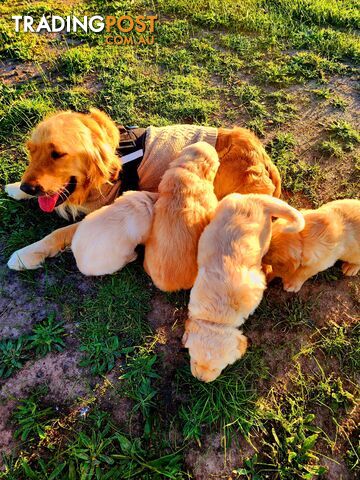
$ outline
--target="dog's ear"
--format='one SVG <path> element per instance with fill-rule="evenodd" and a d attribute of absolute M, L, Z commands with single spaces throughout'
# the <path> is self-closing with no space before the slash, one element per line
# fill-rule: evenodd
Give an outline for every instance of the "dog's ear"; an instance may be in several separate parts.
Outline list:
<path fill-rule="evenodd" d="M 97 122 L 97 123 L 104 133 L 107 138 L 106 139 L 107 143 L 115 150 L 118 146 L 120 141 L 120 134 L 118 129 L 116 125 L 112 120 L 106 113 L 99 110 L 95 108 L 91 108 L 89 113 L 90 118 Z"/>
<path fill-rule="evenodd" d="M 116 179 L 121 168 L 121 162 L 115 153 L 120 140 L 119 132 L 115 124 L 105 113 L 95 109 L 91 109 L 90 114 L 83 116 L 83 122 L 91 133 L 91 143 L 85 145 L 85 149 L 88 161 L 87 168 L 87 175 L 91 184 L 96 188 L 100 188 L 105 183 Z"/>
<path fill-rule="evenodd" d="M 248 345 L 248 341 L 247 337 L 242 334 L 239 333 L 238 338 L 238 348 L 237 346 L 238 352 L 239 352 L 241 357 L 244 355 L 247 349 Z"/>

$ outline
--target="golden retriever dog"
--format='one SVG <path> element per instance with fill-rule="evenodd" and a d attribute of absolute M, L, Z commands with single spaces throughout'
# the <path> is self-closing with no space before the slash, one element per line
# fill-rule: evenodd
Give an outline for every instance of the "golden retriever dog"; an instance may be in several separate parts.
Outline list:
<path fill-rule="evenodd" d="M 78 213 L 90 211 L 86 206 L 88 200 L 95 192 L 117 179 L 121 168 L 121 163 L 115 152 L 120 140 L 119 130 L 106 114 L 96 109 L 91 109 L 89 114 L 84 114 L 68 111 L 55 114 L 41 122 L 34 130 L 26 145 L 30 155 L 30 162 L 24 174 L 20 183 L 7 185 L 5 189 L 10 196 L 17 199 L 29 198 L 33 195 L 37 197 L 41 209 L 46 212 L 51 212 L 56 208 L 58 213 L 62 216 L 67 217 L 66 209 L 70 210 L 75 218 Z"/>
<path fill-rule="evenodd" d="M 197 273 L 197 249 L 200 236 L 203 230 L 211 219 L 218 202 L 214 190 L 213 182 L 219 165 L 219 160 L 215 149 L 210 145 L 204 142 L 199 142 L 185 148 L 177 159 L 173 161 L 161 180 L 159 187 L 159 197 L 155 205 L 153 222 L 150 234 L 145 246 L 144 268 L 158 288 L 164 291 L 174 291 L 182 289 L 188 289 L 193 286 Z"/>
<path fill-rule="evenodd" d="M 213 219 L 201 235 L 198 248 L 198 275 L 190 295 L 189 316 L 186 322 L 183 340 L 184 346 L 189 349 L 192 374 L 201 381 L 210 382 L 217 378 L 226 366 L 233 363 L 244 355 L 247 347 L 247 340 L 238 329 L 255 310 L 261 301 L 266 285 L 265 275 L 262 270 L 262 259 L 269 247 L 271 236 L 272 217 L 280 217 L 289 220 L 284 229 L 289 232 L 298 232 L 305 226 L 302 214 L 282 201 L 266 195 L 256 194 L 245 195 L 231 194 L 223 199 L 218 205 Z"/>
<path fill-rule="evenodd" d="M 284 289 L 290 292 L 298 292 L 306 281 L 314 275 L 334 265 L 337 260 L 343 260 L 342 270 L 345 275 L 354 276 L 359 272 L 360 266 L 360 201 L 348 199 L 330 202 L 315 210 L 302 210 L 305 220 L 305 228 L 299 232 L 284 232 L 285 221 L 280 219 L 273 223 L 272 237 L 269 250 L 263 260 L 265 264 L 270 265 L 268 280 L 278 277 L 282 278 Z"/>
<path fill-rule="evenodd" d="M 19 200 L 37 197 L 41 210 L 48 212 L 55 210 L 59 215 L 67 218 L 89 213 L 105 205 L 111 204 L 119 194 L 126 190 L 144 190 L 156 192 L 161 179 L 168 166 L 183 147 L 177 152 L 176 146 L 184 143 L 181 139 L 182 132 L 202 127 L 178 125 L 160 128 L 154 127 L 147 127 L 144 143 L 144 156 L 148 155 L 147 162 L 136 157 L 136 151 L 128 155 L 122 153 L 134 137 L 131 133 L 128 139 L 115 124 L 105 113 L 91 108 L 88 114 L 66 111 L 58 112 L 42 121 L 33 131 L 27 144 L 30 158 L 30 162 L 20 182 L 7 185 L 5 189 L 9 196 Z M 221 163 L 214 181 L 215 193 L 219 199 L 232 192 L 247 193 L 264 193 L 279 197 L 281 193 L 281 183 L 279 173 L 266 153 L 261 143 L 253 133 L 246 129 L 236 127 L 232 129 L 212 128 L 212 138 Z M 174 144 L 173 155 L 166 157 L 159 168 L 157 156 L 152 156 L 152 145 L 147 142 L 155 142 L 153 132 L 160 130 L 164 133 L 169 128 L 167 135 Z M 71 229 L 61 230 L 47 237 L 45 244 L 53 252 L 58 244 L 63 246 L 65 241 L 71 243 Z M 37 250 L 38 267 L 46 256 L 46 251 L 41 252 Z M 195 143 L 198 137 L 194 135 L 192 140 L 187 138 L 187 144 Z M 147 179 L 149 170 L 153 170 L 150 185 Z M 35 258 L 27 259 L 27 263 L 35 265 Z M 135 164 L 131 155 L 135 155 Z"/>
<path fill-rule="evenodd" d="M 156 193 L 129 191 L 116 200 L 112 205 L 103 207 L 91 213 L 81 221 L 74 235 L 71 247 L 79 270 L 85 275 L 93 276 L 110 274 L 122 269 L 127 264 L 135 260 L 137 256 L 135 249 L 137 245 L 145 243 L 150 232 L 153 216 L 154 204 L 158 196 Z"/>

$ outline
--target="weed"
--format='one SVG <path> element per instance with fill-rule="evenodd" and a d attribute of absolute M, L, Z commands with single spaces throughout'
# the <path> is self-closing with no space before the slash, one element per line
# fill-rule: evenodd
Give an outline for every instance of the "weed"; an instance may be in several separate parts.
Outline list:
<path fill-rule="evenodd" d="M 40 96 L 31 99 L 29 98 L 20 98 L 11 103 L 11 105 L 4 111 L 0 112 L 0 127 L 1 137 L 4 141 L 8 135 L 16 133 L 20 130 L 27 131 L 34 127 L 46 115 L 53 110 L 53 106 L 50 100 Z"/>
<path fill-rule="evenodd" d="M 37 357 L 45 356 L 48 353 L 52 351 L 62 351 L 65 345 L 63 339 L 65 331 L 61 323 L 59 322 L 55 323 L 55 315 L 51 314 L 47 320 L 34 326 L 32 335 L 29 336 L 29 344 L 28 348 L 34 351 Z"/>
<path fill-rule="evenodd" d="M 9 339 L 0 341 L 0 378 L 6 378 L 10 377 L 13 373 L 22 367 L 25 361 L 29 358 L 27 353 L 27 349 L 28 343 L 25 339 L 20 338 L 16 340 Z"/>
<path fill-rule="evenodd" d="M 145 421 L 144 431 L 145 435 L 149 435 L 151 430 L 153 410 L 156 404 L 155 399 L 157 393 L 157 389 L 154 385 L 154 381 L 160 377 L 154 369 L 154 365 L 157 360 L 157 356 L 151 352 L 152 348 L 141 347 L 135 353 L 127 356 L 124 372 L 120 377 L 122 381 L 120 388 L 120 393 L 133 400 L 134 403 L 133 412 L 140 411 Z"/>
<path fill-rule="evenodd" d="M 331 100 L 331 102 L 330 102 L 333 107 L 343 111 L 345 111 L 348 105 L 348 102 L 342 97 L 338 95 L 335 95 Z"/>
<path fill-rule="evenodd" d="M 17 474 L 15 478 L 23 478 L 23 473 L 29 479 L 44 478 L 49 480 L 74 478 L 101 479 L 106 480 L 136 478 L 147 480 L 166 478 L 176 480 L 184 479 L 181 468 L 181 456 L 178 452 L 165 454 L 161 456 L 152 455 L 142 444 L 140 438 L 130 439 L 121 432 L 116 429 L 105 412 L 97 410 L 90 414 L 88 418 L 81 422 L 78 431 L 72 432 L 66 443 L 64 450 L 56 453 L 55 458 L 52 454 L 47 460 L 39 459 L 30 463 L 28 459 L 21 455 L 17 461 L 11 463 L 11 470 L 13 474 Z M 40 416 L 41 412 L 29 407 L 29 414 L 33 416 L 38 414 L 40 423 L 45 424 L 47 415 Z M 37 430 L 28 434 L 34 433 L 38 434 Z M 43 434 L 40 429 L 39 434 Z"/>
<path fill-rule="evenodd" d="M 80 362 L 80 366 L 86 367 L 90 366 L 92 374 L 100 375 L 106 373 L 114 368 L 116 360 L 123 352 L 120 346 L 119 338 L 116 336 L 112 336 L 107 338 L 93 338 L 93 340 L 80 347 L 80 350 L 86 354 Z"/>
<path fill-rule="evenodd" d="M 302 326 L 312 326 L 313 324 L 312 314 L 314 307 L 314 299 L 311 301 L 305 301 L 297 297 L 293 297 L 280 303 L 270 301 L 267 295 L 265 296 L 255 313 L 253 315 L 255 321 L 261 323 L 261 320 L 270 318 L 277 322 L 273 327 L 281 327 L 286 330 L 296 328 Z"/>
<path fill-rule="evenodd" d="M 360 367 L 360 329 L 358 325 L 352 327 L 339 325 L 333 323 L 329 328 L 324 331 L 319 331 L 321 338 L 318 344 L 326 354 L 333 355 L 337 357 L 342 367 L 349 369 L 354 372 L 358 371 Z"/>
<path fill-rule="evenodd" d="M 308 194 L 314 194 L 314 190 L 321 176 L 320 168 L 316 165 L 311 165 L 303 161 L 299 161 L 294 151 L 296 143 L 295 139 L 292 134 L 286 133 L 278 133 L 270 143 L 268 147 L 269 151 L 274 162 L 278 168 L 283 181 L 283 187 L 291 191 L 296 192 L 302 191 Z"/>
<path fill-rule="evenodd" d="M 32 394 L 29 398 L 21 400 L 14 413 L 13 416 L 17 426 L 14 436 L 24 442 L 28 442 L 34 440 L 41 440 L 45 436 L 46 427 L 50 424 L 51 418 L 55 416 L 55 411 L 50 407 L 42 408 L 39 402 L 40 398 L 47 392 L 43 389 L 41 389 Z"/>
<path fill-rule="evenodd" d="M 343 145 L 344 150 L 353 150 L 356 144 L 360 143 L 360 132 L 354 128 L 351 124 L 343 120 L 332 121 L 328 126 L 327 129 L 330 134 L 330 138 L 339 141 Z"/>
<path fill-rule="evenodd" d="M 328 141 L 324 141 L 320 144 L 320 148 L 322 152 L 331 157 L 335 157 L 340 158 L 344 155 L 344 152 L 341 144 L 334 140 L 330 140 Z"/>
<path fill-rule="evenodd" d="M 330 99 L 332 95 L 332 91 L 330 89 L 326 88 L 322 88 L 320 89 L 315 89 L 311 90 L 312 93 L 318 97 L 324 99 Z"/>

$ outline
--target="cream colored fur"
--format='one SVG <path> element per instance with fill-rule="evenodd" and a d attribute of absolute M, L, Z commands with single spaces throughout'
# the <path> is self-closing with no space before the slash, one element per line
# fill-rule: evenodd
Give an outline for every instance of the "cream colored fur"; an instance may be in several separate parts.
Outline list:
<path fill-rule="evenodd" d="M 86 275 L 103 275 L 113 273 L 121 269 L 128 263 L 136 259 L 135 246 L 145 243 L 150 232 L 153 215 L 154 203 L 158 197 L 157 193 L 130 191 L 125 193 L 111 205 L 103 207 L 90 214 L 80 223 L 72 241 L 72 250 L 79 270 Z"/>
<path fill-rule="evenodd" d="M 205 229 L 199 241 L 198 256 L 198 264 L 199 272 L 190 296 L 189 311 L 189 318 L 186 323 L 184 338 L 184 345 L 189 349 L 192 373 L 199 379 L 208 382 L 217 378 L 225 367 L 243 356 L 247 346 L 247 340 L 238 329 L 259 304 L 266 286 L 265 277 L 261 267 L 261 262 L 270 244 L 272 217 L 284 217 L 291 221 L 291 225 L 287 224 L 286 228 L 295 231 L 300 230 L 305 226 L 302 214 L 281 200 L 266 195 L 256 194 L 244 195 L 232 194 L 224 198 L 219 204 L 212 221 Z"/>

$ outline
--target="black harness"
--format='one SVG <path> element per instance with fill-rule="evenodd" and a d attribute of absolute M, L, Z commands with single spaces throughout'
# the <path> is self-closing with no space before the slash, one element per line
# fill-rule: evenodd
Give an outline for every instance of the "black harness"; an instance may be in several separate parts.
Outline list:
<path fill-rule="evenodd" d="M 137 170 L 143 158 L 145 149 L 146 129 L 135 126 L 119 126 L 120 138 L 120 144 L 116 151 L 116 153 L 120 156 L 122 164 L 122 169 L 117 180 L 121 180 L 120 185 L 119 196 L 123 194 L 125 191 L 132 190 L 139 190 L 139 178 Z"/>

